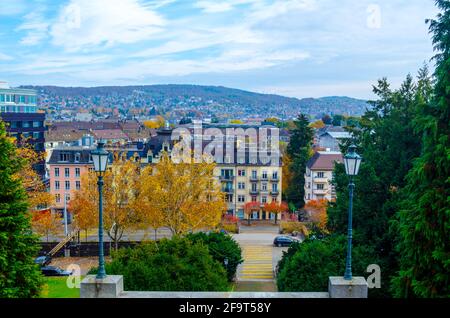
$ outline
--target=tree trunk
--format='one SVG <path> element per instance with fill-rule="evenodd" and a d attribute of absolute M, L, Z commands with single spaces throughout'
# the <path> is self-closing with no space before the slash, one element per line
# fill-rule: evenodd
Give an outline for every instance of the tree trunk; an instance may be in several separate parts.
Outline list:
<path fill-rule="evenodd" d="M 155 242 L 157 239 L 157 228 L 154 229 L 155 233 Z"/>

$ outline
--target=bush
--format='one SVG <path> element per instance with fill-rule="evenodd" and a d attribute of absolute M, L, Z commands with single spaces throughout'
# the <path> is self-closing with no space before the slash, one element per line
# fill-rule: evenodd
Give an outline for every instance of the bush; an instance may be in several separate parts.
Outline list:
<path fill-rule="evenodd" d="M 287 252 L 284 253 L 282 259 L 279 263 L 278 268 L 277 282 L 278 290 L 284 292 L 290 291 L 309 292 L 318 292 L 327 291 L 329 276 L 343 276 L 345 270 L 346 248 L 347 238 L 342 235 L 337 236 L 330 236 L 321 240 L 315 239 L 314 240 L 308 239 L 302 243 L 292 245 Z M 367 266 L 377 262 L 374 258 L 374 251 L 370 248 L 366 246 L 355 245 L 353 249 L 352 271 L 354 276 L 365 276 Z"/>
<path fill-rule="evenodd" d="M 197 233 L 188 235 L 187 238 L 191 240 L 195 243 L 199 243 L 200 242 L 208 247 L 209 252 L 213 258 L 221 264 L 227 272 L 227 277 L 229 281 L 232 281 L 235 275 L 236 271 L 238 265 L 243 262 L 241 249 L 237 242 L 229 235 L 223 233 L 211 232 L 207 234 L 203 232 L 199 232 Z M 228 263 L 226 266 L 223 260 L 228 259 Z"/>
<path fill-rule="evenodd" d="M 173 237 L 172 239 L 163 239 L 157 243 L 153 241 L 143 243 L 133 248 L 124 248 L 112 253 L 112 261 L 105 266 L 107 274 L 124 276 L 124 290 L 143 291 L 227 291 L 229 287 L 227 280 L 227 274 L 224 268 L 211 256 L 207 247 L 186 238 Z"/>
<path fill-rule="evenodd" d="M 283 234 L 290 234 L 294 232 L 297 232 L 301 234 L 306 237 L 307 235 L 308 237 L 309 232 L 307 228 L 304 223 L 291 221 L 282 221 L 280 225 L 280 232 Z"/>
<path fill-rule="evenodd" d="M 225 223 L 223 224 L 222 224 L 221 228 L 226 231 L 232 233 L 239 233 L 239 228 L 238 224 L 232 223 Z"/>

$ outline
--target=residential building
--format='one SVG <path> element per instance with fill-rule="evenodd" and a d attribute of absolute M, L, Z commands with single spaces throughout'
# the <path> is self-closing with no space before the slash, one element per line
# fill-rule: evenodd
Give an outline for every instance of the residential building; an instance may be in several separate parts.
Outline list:
<path fill-rule="evenodd" d="M 315 145 L 322 149 L 328 149 L 331 151 L 340 151 L 340 144 L 345 140 L 351 138 L 351 134 L 342 127 L 327 126 L 317 132 L 315 140 Z"/>
<path fill-rule="evenodd" d="M 41 152 L 45 150 L 44 144 L 45 142 L 45 113 L 37 108 L 37 91 L 29 89 L 10 88 L 4 81 L 0 85 L 0 117 L 6 124 L 6 129 L 9 134 L 17 139 L 19 145 L 24 142 L 32 145 L 36 151 Z M 38 164 L 34 167 L 41 177 L 45 176 L 44 162 Z"/>
<path fill-rule="evenodd" d="M 336 195 L 334 187 L 331 182 L 333 177 L 333 171 L 336 162 L 343 163 L 343 157 L 341 153 L 334 151 L 317 151 L 310 159 L 307 163 L 305 175 L 305 186 L 304 184 L 305 195 L 304 199 L 306 203 L 312 200 L 317 200 L 324 199 L 331 201 L 335 199 Z"/>

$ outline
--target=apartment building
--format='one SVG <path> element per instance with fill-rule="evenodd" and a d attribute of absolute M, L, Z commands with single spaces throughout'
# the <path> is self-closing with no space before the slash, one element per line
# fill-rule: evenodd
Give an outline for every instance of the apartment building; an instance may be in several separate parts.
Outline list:
<path fill-rule="evenodd" d="M 336 197 L 335 189 L 331 182 L 333 177 L 334 166 L 336 162 L 343 163 L 343 157 L 341 153 L 334 151 L 317 151 L 307 163 L 305 175 L 305 187 L 304 185 L 305 195 L 304 199 L 306 203 L 312 200 L 316 200 L 325 199 L 329 201 L 334 200 Z"/>

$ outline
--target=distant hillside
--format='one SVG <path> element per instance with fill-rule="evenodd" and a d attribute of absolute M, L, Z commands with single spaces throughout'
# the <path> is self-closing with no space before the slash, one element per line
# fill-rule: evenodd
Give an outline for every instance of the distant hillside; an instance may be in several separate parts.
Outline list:
<path fill-rule="evenodd" d="M 85 87 L 30 86 L 21 86 L 25 88 L 32 88 L 39 91 L 40 101 L 47 106 L 81 107 L 100 106 L 127 109 L 133 107 L 152 107 L 161 108 L 169 112 L 187 112 L 192 111 L 196 114 L 209 116 L 225 113 L 232 117 L 253 117 L 260 116 L 264 117 L 273 116 L 290 118 L 301 112 L 313 115 L 325 113 L 340 113 L 354 115 L 361 115 L 369 105 L 365 101 L 346 97 L 327 97 L 315 99 L 311 98 L 299 99 L 270 94 L 262 94 L 218 86 L 180 85 L 146 85 L 144 86 L 123 86 Z"/>

